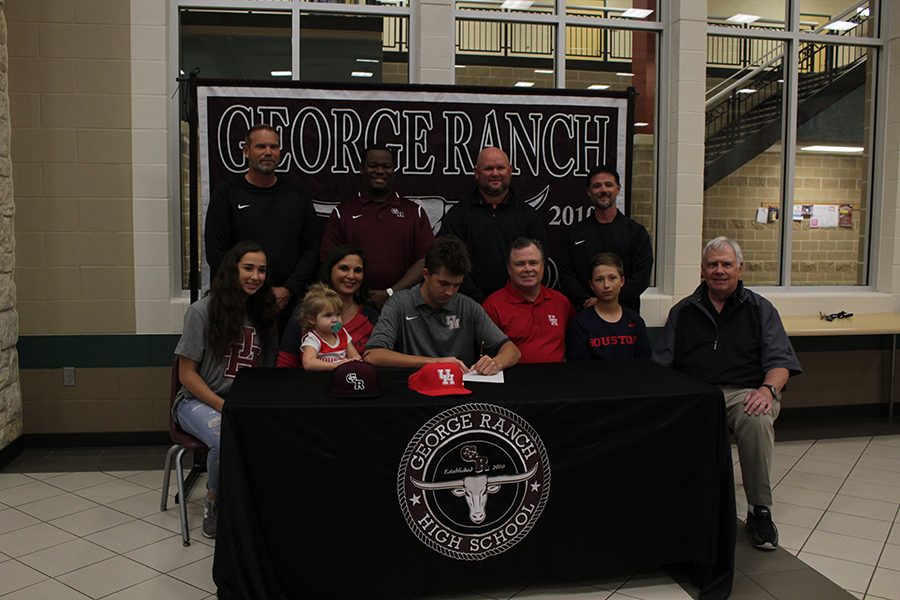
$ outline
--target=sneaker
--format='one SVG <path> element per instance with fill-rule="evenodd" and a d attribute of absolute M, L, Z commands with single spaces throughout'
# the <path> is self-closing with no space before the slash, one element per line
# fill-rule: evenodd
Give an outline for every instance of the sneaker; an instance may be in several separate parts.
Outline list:
<path fill-rule="evenodd" d="M 202 535 L 207 538 L 212 539 L 216 539 L 217 521 L 217 502 L 207 498 L 205 503 L 202 526 Z"/>
<path fill-rule="evenodd" d="M 755 547 L 765 550 L 775 550 L 778 546 L 778 532 L 776 527 L 772 520 L 770 508 L 762 506 L 757 506 L 752 513 L 748 511 L 747 515 L 746 526 L 752 537 L 752 542 Z"/>

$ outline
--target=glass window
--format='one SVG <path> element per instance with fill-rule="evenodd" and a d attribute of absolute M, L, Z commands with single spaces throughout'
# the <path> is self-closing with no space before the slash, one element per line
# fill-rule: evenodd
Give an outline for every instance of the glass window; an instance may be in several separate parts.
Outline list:
<path fill-rule="evenodd" d="M 461 85 L 480 85 L 485 86 L 551 88 L 555 87 L 554 70 L 555 40 L 555 27 L 551 25 L 508 22 L 468 20 L 459 19 L 456 25 L 456 84 Z"/>
<path fill-rule="evenodd" d="M 369 5 L 394 7 L 399 6 L 408 6 L 408 0 L 310 0 L 315 2 L 342 5 Z M 280 0 L 283 1 L 288 2 L 291 0 Z"/>
<path fill-rule="evenodd" d="M 801 23 L 807 24 L 817 32 L 856 37 L 877 37 L 877 14 L 878 2 L 860 2 L 856 0 L 799 0 L 799 7 L 801 14 Z"/>
<path fill-rule="evenodd" d="M 658 21 L 658 12 L 655 0 L 566 0 L 566 14 L 573 16 L 592 16 L 602 18 L 653 21 Z"/>
<path fill-rule="evenodd" d="M 786 4 L 785 0 L 773 0 L 751 3 L 732 0 L 708 0 L 708 24 L 713 25 L 738 29 L 785 29 Z"/>
<path fill-rule="evenodd" d="M 408 79 L 405 18 L 395 17 L 335 15 L 301 13 L 299 41 L 300 51 L 300 71 L 298 79 L 304 81 L 354 82 L 379 82 L 406 83 Z"/>
<path fill-rule="evenodd" d="M 800 45 L 799 94 L 793 206 L 791 278 L 792 285 L 866 285 L 867 239 L 869 207 L 869 161 L 871 153 L 871 121 L 874 86 L 875 51 L 866 47 L 805 43 Z"/>
<path fill-rule="evenodd" d="M 291 12 L 180 9 L 180 56 L 179 67 L 184 74 L 198 69 L 198 76 L 206 78 L 260 79 L 291 78 Z"/>
<path fill-rule="evenodd" d="M 703 229 L 704 242 L 721 234 L 734 239 L 741 245 L 745 260 L 743 280 L 750 285 L 777 285 L 781 283 L 780 266 L 783 111 L 784 43 L 777 41 L 708 36 L 709 53 L 707 75 Z"/>
<path fill-rule="evenodd" d="M 624 91 L 631 87 L 636 89 L 634 143 L 632 161 L 631 201 L 629 215 L 647 228 L 655 249 L 656 185 L 656 110 L 657 32 L 594 28 L 583 26 L 568 26 L 566 30 L 567 50 L 566 88 L 571 89 L 590 89 Z"/>
<path fill-rule="evenodd" d="M 514 13 L 555 13 L 555 0 L 456 0 L 456 8 L 464 10 L 484 11 Z"/>
<path fill-rule="evenodd" d="M 199 77 L 235 79 L 282 79 L 291 77 L 291 13 L 287 12 L 184 8 L 180 10 L 179 68 L 182 75 L 196 71 Z M 182 288 L 189 288 L 190 255 L 188 123 L 184 114 L 180 123 L 180 143 L 182 258 Z M 184 92 L 182 87 L 182 107 L 186 107 Z M 198 244 L 202 246 L 198 231 Z"/>
<path fill-rule="evenodd" d="M 298 37 L 300 58 L 299 73 L 292 73 L 292 16 L 289 10 L 256 10 L 250 1 L 245 9 L 180 8 L 179 67 L 183 76 L 196 70 L 200 77 L 242 80 L 274 80 L 297 79 L 304 81 L 408 83 L 408 17 L 392 15 L 350 15 L 337 13 L 300 13 Z M 188 288 L 189 264 L 188 124 L 182 115 L 181 141 L 182 285 Z M 340 5 L 362 4 L 388 6 L 408 6 L 407 0 L 338 0 L 331 2 L 337 12 Z"/>

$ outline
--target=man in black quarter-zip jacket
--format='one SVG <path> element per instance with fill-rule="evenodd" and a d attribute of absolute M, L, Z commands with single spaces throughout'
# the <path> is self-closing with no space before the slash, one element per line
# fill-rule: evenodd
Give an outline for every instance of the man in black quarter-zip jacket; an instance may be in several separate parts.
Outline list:
<path fill-rule="evenodd" d="M 703 251 L 701 273 L 704 280 L 693 294 L 682 300 L 672 308 L 654 349 L 653 359 L 657 362 L 721 387 L 724 395 L 729 426 L 735 433 L 748 508 L 746 525 L 756 547 L 768 550 L 778 548 L 778 532 L 771 515 L 772 500 L 770 474 L 774 443 L 774 422 L 779 413 L 781 393 L 789 377 L 802 371 L 777 311 L 768 300 L 744 287 L 740 277 L 743 265 L 741 249 L 737 243 L 725 237 L 718 237 L 708 242 Z"/>
<path fill-rule="evenodd" d="M 279 311 L 278 319 L 279 331 L 283 330 L 297 302 L 303 295 L 317 268 L 319 242 L 316 216 L 312 202 L 294 182 L 277 174 L 276 169 L 281 161 L 280 139 L 277 131 L 268 125 L 256 125 L 249 130 L 245 138 L 243 153 L 249 167 L 244 176 L 221 184 L 213 191 L 207 211 L 205 229 L 205 243 L 206 259 L 210 268 L 210 278 L 214 277 L 225 254 L 237 242 L 249 239 L 260 244 L 265 250 L 268 266 L 268 278 L 272 284 Z"/>

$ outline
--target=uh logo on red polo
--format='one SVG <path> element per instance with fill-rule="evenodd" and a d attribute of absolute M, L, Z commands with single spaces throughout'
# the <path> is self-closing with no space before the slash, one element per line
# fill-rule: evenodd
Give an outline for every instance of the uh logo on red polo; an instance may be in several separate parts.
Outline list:
<path fill-rule="evenodd" d="M 539 518 L 548 499 L 550 479 L 549 461 L 543 443 L 531 426 L 518 415 L 502 407 L 481 403 L 472 403 L 454 407 L 440 413 L 422 426 L 409 443 L 399 465 L 397 484 L 400 507 L 408 526 L 419 540 L 436 552 L 457 560 L 477 561 L 508 551 L 526 536 Z"/>

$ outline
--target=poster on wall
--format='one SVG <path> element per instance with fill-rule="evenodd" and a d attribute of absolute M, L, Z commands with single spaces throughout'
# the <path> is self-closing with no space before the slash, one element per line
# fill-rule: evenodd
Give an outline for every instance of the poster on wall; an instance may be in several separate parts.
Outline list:
<path fill-rule="evenodd" d="M 585 176 L 594 165 L 612 164 L 621 175 L 621 189 L 617 202 L 622 212 L 629 213 L 633 95 L 627 92 L 568 91 L 562 90 L 543 91 L 445 86 L 376 86 L 356 87 L 263 82 L 232 85 L 228 82 L 199 80 L 196 88 L 202 228 L 211 191 L 230 178 L 243 176 L 246 166 L 242 150 L 244 136 L 251 125 L 268 124 L 280 132 L 282 161 L 277 170 L 279 175 L 295 179 L 312 196 L 318 216 L 325 218 L 342 201 L 355 196 L 358 190 L 358 171 L 364 147 L 378 143 L 391 147 L 398 161 L 395 189 L 401 194 L 423 206 L 436 232 L 446 212 L 475 189 L 474 166 L 480 149 L 497 145 L 509 155 L 513 170 L 511 188 L 540 214 L 548 230 L 551 260 L 568 227 L 590 216 L 592 210 L 586 194 Z M 555 264 L 547 262 L 551 283 L 556 281 Z M 203 260 L 203 288 L 208 281 L 208 268 Z"/>
<path fill-rule="evenodd" d="M 813 205 L 812 215 L 810 219 L 810 228 L 834 228 L 838 227 L 838 207 L 834 205 Z"/>
<path fill-rule="evenodd" d="M 839 215 L 838 220 L 838 224 L 840 228 L 845 228 L 852 229 L 853 225 L 852 205 L 848 204 L 840 204 L 838 211 Z"/>

